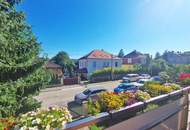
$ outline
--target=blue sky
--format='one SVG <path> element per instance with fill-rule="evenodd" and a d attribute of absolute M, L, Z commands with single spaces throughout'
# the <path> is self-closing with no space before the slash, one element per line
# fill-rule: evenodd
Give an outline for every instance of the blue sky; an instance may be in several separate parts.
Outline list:
<path fill-rule="evenodd" d="M 84 55 L 94 49 L 103 49 L 116 55 L 122 47 L 126 53 L 127 53 L 135 49 L 145 53 L 155 54 L 156 51 L 162 52 L 165 50 L 186 51 L 190 50 L 190 0 L 26 0 L 18 7 L 22 10 L 26 12 L 27 20 L 32 26 L 34 32 L 38 38 L 38 41 L 42 43 L 43 53 L 47 53 L 49 57 L 54 56 L 57 52 L 62 50 L 68 52 L 72 58 L 78 58 Z"/>

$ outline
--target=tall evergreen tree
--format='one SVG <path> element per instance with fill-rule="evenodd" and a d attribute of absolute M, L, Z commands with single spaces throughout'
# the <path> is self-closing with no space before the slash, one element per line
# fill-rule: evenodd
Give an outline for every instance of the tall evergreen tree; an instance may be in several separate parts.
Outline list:
<path fill-rule="evenodd" d="M 124 56 L 124 52 L 122 48 L 119 52 L 118 57 L 123 58 Z"/>
<path fill-rule="evenodd" d="M 158 51 L 155 55 L 155 60 L 162 58 L 161 57 L 161 55 Z"/>
<path fill-rule="evenodd" d="M 29 111 L 35 109 L 40 106 L 39 102 L 32 98 L 33 95 L 37 94 L 44 84 L 48 82 L 49 78 L 43 68 L 44 58 L 39 58 L 40 46 L 41 45 L 37 42 L 36 38 L 32 32 L 31 28 L 26 22 L 25 18 L 24 13 L 16 10 L 15 6 L 20 3 L 20 0 L 0 0 L 0 117 L 4 117 L 21 113 Z"/>

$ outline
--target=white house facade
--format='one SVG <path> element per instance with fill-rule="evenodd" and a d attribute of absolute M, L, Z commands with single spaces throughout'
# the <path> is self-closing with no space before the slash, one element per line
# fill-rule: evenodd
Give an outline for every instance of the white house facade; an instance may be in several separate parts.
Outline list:
<path fill-rule="evenodd" d="M 79 70 L 86 70 L 84 71 L 87 75 L 88 78 L 93 72 L 95 72 L 96 70 L 100 70 L 107 67 L 113 67 L 113 68 L 117 67 L 121 67 L 122 65 L 122 59 L 112 55 L 112 54 L 106 52 L 101 50 L 94 50 L 85 56 L 79 59 Z"/>

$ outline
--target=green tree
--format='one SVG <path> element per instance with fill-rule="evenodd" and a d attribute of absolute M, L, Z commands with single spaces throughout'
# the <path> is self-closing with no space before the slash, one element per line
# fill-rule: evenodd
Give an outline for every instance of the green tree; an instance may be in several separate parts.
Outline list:
<path fill-rule="evenodd" d="M 155 60 L 162 58 L 161 57 L 160 53 L 158 51 L 155 55 Z"/>
<path fill-rule="evenodd" d="M 46 73 L 42 67 L 45 61 L 45 59 L 39 57 L 40 48 L 40 44 L 37 42 L 36 38 L 32 32 L 31 28 L 26 22 L 25 18 L 24 13 L 16 10 L 16 4 L 20 3 L 20 0 L 0 0 L 0 117 L 5 117 L 33 110 L 40 106 L 40 103 L 36 100 L 31 97 L 36 94 L 37 94 L 42 87 L 49 81 L 49 77 Z"/>
<path fill-rule="evenodd" d="M 158 75 L 160 72 L 165 71 L 169 68 L 169 66 L 165 60 L 161 59 L 156 59 L 158 60 L 152 60 L 149 66 L 149 71 L 151 75 Z"/>
<path fill-rule="evenodd" d="M 64 74 L 65 73 L 69 73 L 69 76 L 72 76 L 73 74 L 73 73 L 75 66 L 75 62 L 74 64 L 73 60 L 71 60 L 69 56 L 66 52 L 62 51 L 60 52 L 56 55 L 56 56 L 51 59 L 53 62 L 63 67 Z"/>
<path fill-rule="evenodd" d="M 119 52 L 118 57 L 123 58 L 124 56 L 124 52 L 122 48 Z"/>

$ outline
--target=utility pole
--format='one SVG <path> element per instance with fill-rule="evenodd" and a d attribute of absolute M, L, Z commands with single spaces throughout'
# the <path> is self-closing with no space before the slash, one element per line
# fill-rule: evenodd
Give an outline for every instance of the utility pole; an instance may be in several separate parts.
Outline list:
<path fill-rule="evenodd" d="M 111 53 L 111 80 L 113 80 L 113 55 Z"/>

